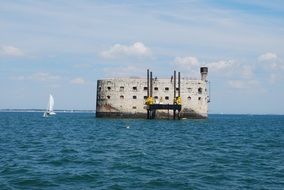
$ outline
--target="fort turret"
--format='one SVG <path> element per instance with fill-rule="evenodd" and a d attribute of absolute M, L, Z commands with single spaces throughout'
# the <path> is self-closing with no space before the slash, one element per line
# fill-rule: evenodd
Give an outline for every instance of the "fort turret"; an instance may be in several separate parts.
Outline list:
<path fill-rule="evenodd" d="M 203 81 L 207 81 L 208 71 L 208 67 L 201 67 L 200 69 L 201 77 L 202 82 Z"/>

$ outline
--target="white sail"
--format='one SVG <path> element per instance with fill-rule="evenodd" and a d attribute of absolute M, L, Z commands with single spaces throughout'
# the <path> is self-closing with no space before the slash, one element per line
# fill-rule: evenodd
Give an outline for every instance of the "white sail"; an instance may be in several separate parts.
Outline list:
<path fill-rule="evenodd" d="M 45 112 L 44 113 L 43 117 L 47 117 L 51 115 L 56 115 L 56 114 L 53 109 L 54 107 L 54 99 L 52 95 L 50 94 L 49 98 L 47 111 Z"/>
<path fill-rule="evenodd" d="M 49 100 L 49 104 L 48 111 L 53 112 L 54 103 L 54 99 L 52 95 L 50 93 Z"/>

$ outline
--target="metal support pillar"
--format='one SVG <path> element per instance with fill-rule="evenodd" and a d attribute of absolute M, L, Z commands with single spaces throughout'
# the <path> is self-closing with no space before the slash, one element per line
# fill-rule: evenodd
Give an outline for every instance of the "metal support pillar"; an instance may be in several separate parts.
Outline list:
<path fill-rule="evenodd" d="M 150 72 L 150 95 L 152 98 L 153 94 L 153 83 L 152 72 Z"/>
<path fill-rule="evenodd" d="M 181 93 L 181 85 L 180 76 L 180 72 L 178 72 L 178 97 L 180 97 Z M 178 110 L 178 119 L 180 119 L 180 110 Z"/>
<path fill-rule="evenodd" d="M 176 71 L 174 71 L 174 103 L 172 104 L 176 104 Z M 176 111 L 174 108 L 173 113 L 173 118 L 175 121 L 176 117 Z"/>
<path fill-rule="evenodd" d="M 178 96 L 180 96 L 180 90 L 181 92 L 180 85 L 180 72 L 178 72 L 178 90 L 179 88 L 178 92 Z"/>
<path fill-rule="evenodd" d="M 147 69 L 147 99 L 149 96 L 149 69 Z M 151 118 L 150 117 L 150 112 L 148 108 L 147 110 L 147 119 Z"/>
<path fill-rule="evenodd" d="M 153 97 L 153 81 L 152 72 L 150 72 L 150 97 Z M 152 109 L 150 112 L 150 119 L 154 119 L 154 114 Z"/>

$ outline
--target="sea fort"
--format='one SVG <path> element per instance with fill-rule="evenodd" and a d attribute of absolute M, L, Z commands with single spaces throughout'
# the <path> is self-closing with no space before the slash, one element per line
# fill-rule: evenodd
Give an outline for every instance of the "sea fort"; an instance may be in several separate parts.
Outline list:
<path fill-rule="evenodd" d="M 147 71 L 147 78 L 117 78 L 97 80 L 96 117 L 142 118 L 146 118 L 150 119 L 155 118 L 208 118 L 208 103 L 210 102 L 207 77 L 208 73 L 208 67 L 200 67 L 200 79 L 192 79 L 185 77 L 181 77 L 179 71 L 177 78 L 174 70 L 174 75 L 169 78 L 152 78 L 152 72 Z"/>

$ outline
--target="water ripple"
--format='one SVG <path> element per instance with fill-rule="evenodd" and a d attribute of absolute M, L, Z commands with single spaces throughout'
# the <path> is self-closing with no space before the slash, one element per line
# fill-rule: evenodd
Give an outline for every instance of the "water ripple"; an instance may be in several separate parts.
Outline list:
<path fill-rule="evenodd" d="M 42 118 L 40 113 L 0 113 L 0 179 L 1 189 L 284 189 L 284 116 L 215 115 L 210 115 L 209 120 L 184 120 L 178 121 L 164 120 L 96 119 L 93 114 L 59 114 L 52 118 Z"/>

